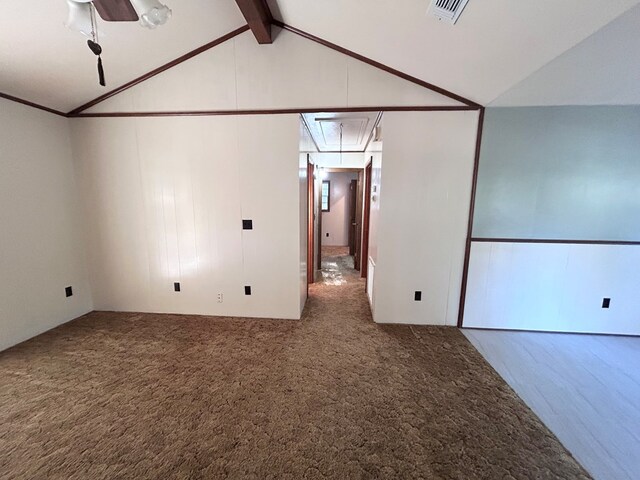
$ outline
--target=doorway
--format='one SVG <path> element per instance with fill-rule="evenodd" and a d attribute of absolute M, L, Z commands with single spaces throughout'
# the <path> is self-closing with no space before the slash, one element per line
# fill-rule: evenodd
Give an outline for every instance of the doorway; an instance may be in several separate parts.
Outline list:
<path fill-rule="evenodd" d="M 348 277 L 350 282 L 361 282 L 366 273 L 361 270 L 367 266 L 366 245 L 368 238 L 365 231 L 365 210 L 367 203 L 365 166 L 372 153 L 382 147 L 380 139 L 382 112 L 304 113 L 300 115 L 301 128 L 300 145 L 301 159 L 306 158 L 307 192 L 307 285 L 318 282 L 340 285 Z"/>
<path fill-rule="evenodd" d="M 362 236 L 362 199 L 358 200 L 358 194 L 363 192 L 361 169 L 353 168 L 325 168 L 320 170 L 321 174 L 320 187 L 320 230 L 322 234 L 319 243 L 321 252 L 320 263 L 323 280 L 335 284 L 340 284 L 343 279 L 345 273 L 359 276 Z"/>

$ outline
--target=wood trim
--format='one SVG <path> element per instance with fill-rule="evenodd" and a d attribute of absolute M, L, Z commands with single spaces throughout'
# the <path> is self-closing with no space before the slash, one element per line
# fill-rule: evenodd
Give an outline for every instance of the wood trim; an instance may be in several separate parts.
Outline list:
<path fill-rule="evenodd" d="M 581 335 L 617 337 L 629 337 L 636 338 L 640 337 L 640 334 L 605 333 L 599 332 L 579 332 L 548 330 L 517 329 L 507 328 L 497 328 L 475 327 L 463 327 L 467 330 L 492 331 L 520 332 L 527 333 L 553 334 L 576 335 Z"/>
<path fill-rule="evenodd" d="M 317 269 L 319 272 L 322 268 L 322 222 L 321 199 L 321 191 L 319 191 L 315 198 L 319 202 L 317 210 L 318 210 L 318 216 L 317 214 L 318 219 L 317 232 L 316 232 L 318 243 L 316 255 L 317 257 Z"/>
<path fill-rule="evenodd" d="M 364 190 L 363 221 L 362 232 L 361 274 L 361 278 L 367 279 L 365 282 L 365 292 L 367 288 L 368 274 L 369 233 L 370 229 L 370 214 L 371 200 L 372 178 L 372 167 L 373 155 L 365 167 L 364 183 L 365 181 Z"/>
<path fill-rule="evenodd" d="M 75 113 L 71 112 L 65 116 L 73 118 L 92 118 L 133 117 L 166 117 L 189 116 L 220 116 L 243 115 L 261 115 L 294 114 L 327 112 L 344 113 L 350 112 L 393 111 L 397 112 L 412 111 L 475 111 L 479 109 L 465 106 L 458 107 L 408 106 L 378 106 L 376 107 L 327 107 L 305 108 L 269 109 L 243 110 L 203 110 L 189 111 L 127 112 L 87 113 Z M 90 108 L 91 105 L 85 108 Z"/>
<path fill-rule="evenodd" d="M 247 23 L 259 44 L 271 44 L 273 40 L 272 37 L 271 26 L 273 21 L 273 17 L 266 0 L 235 0 Z"/>
<path fill-rule="evenodd" d="M 470 255 L 475 203 L 481 149 L 485 109 L 482 107 L 479 114 L 473 171 L 471 193 L 465 250 L 463 271 L 457 324 L 458 328 L 463 328 L 463 323 L 464 313 L 468 276 Z"/>
<path fill-rule="evenodd" d="M 136 85 L 145 81 L 175 66 L 200 54 L 250 29 L 249 25 L 245 25 L 222 36 L 177 58 L 155 69 L 124 84 L 119 87 L 104 94 L 98 97 L 93 100 L 78 107 L 69 112 L 68 116 L 73 117 L 77 116 L 81 112 Z"/>
<path fill-rule="evenodd" d="M 67 115 L 63 112 L 29 101 L 24 99 L 0 92 L 0 98 L 1 98 L 34 108 L 48 112 L 59 116 L 66 117 Z"/>
<path fill-rule="evenodd" d="M 308 294 L 308 285 L 315 282 L 314 262 L 315 258 L 314 253 L 314 245 L 315 241 L 314 230 L 314 225 L 315 221 L 314 216 L 315 212 L 314 183 L 314 177 L 315 167 L 313 163 L 311 163 L 309 154 L 307 154 L 307 213 L 308 217 L 307 221 L 308 225 L 307 240 L 307 296 Z"/>
<path fill-rule="evenodd" d="M 640 246 L 640 241 L 627 241 L 605 240 L 582 240 L 560 239 L 536 239 L 498 238 L 477 238 L 471 238 L 471 242 L 500 243 L 513 243 L 546 244 L 565 244 L 588 245 L 623 245 Z"/>
<path fill-rule="evenodd" d="M 315 42 L 358 60 L 398 77 L 433 91 L 447 97 L 477 109 L 481 107 L 481 105 L 466 98 L 438 86 L 419 79 L 376 61 L 318 37 L 274 19 L 273 24 L 307 39 Z"/>

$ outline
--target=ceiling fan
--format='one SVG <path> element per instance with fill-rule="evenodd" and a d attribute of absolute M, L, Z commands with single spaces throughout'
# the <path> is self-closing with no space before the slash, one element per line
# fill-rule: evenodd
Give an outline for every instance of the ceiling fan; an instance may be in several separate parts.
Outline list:
<path fill-rule="evenodd" d="M 139 21 L 140 25 L 150 29 L 165 24 L 173 12 L 158 0 L 67 0 L 69 11 L 68 19 L 65 25 L 69 28 L 89 37 L 87 43 L 90 49 L 98 58 L 98 66 L 99 82 L 102 87 L 106 85 L 101 57 L 102 49 L 98 41 L 99 31 L 97 25 L 96 11 L 102 20 L 109 22 L 132 22 Z"/>
<path fill-rule="evenodd" d="M 151 29 L 164 24 L 170 17 L 172 12 L 168 7 L 157 0 L 66 0 L 69 7 L 69 17 L 66 24 L 69 28 L 86 33 L 80 29 L 86 26 L 88 18 L 87 14 L 93 5 L 102 20 L 110 22 L 134 22 L 140 20 L 141 25 Z"/>

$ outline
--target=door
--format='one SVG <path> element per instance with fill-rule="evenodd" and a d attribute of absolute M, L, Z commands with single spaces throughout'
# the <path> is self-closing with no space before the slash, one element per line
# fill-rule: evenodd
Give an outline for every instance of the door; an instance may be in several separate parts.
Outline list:
<path fill-rule="evenodd" d="M 356 210 L 357 188 L 357 180 L 351 180 L 350 184 L 348 208 L 349 221 L 348 240 L 349 250 L 349 254 L 355 257 L 356 249 L 356 228 L 357 224 L 356 217 Z"/>
<path fill-rule="evenodd" d="M 362 229 L 363 207 L 364 172 L 364 169 L 358 172 L 356 199 L 355 227 L 356 231 L 355 235 L 356 239 L 354 262 L 354 268 L 359 271 L 360 269 L 362 250 Z"/>
<path fill-rule="evenodd" d="M 365 168 L 364 197 L 363 220 L 363 239 L 361 271 L 361 278 L 367 278 L 367 277 L 369 242 L 369 232 L 370 210 L 371 194 L 372 172 L 372 162 L 373 156 Z"/>

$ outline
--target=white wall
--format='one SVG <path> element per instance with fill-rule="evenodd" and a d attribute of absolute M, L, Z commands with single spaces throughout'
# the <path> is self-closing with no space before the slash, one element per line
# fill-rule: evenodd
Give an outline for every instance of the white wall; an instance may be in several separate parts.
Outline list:
<path fill-rule="evenodd" d="M 520 243 L 476 242 L 472 245 L 465 307 L 464 326 L 477 327 L 582 332 L 640 334 L 640 306 L 637 295 L 640 279 L 640 245 L 621 245 L 528 243 L 526 239 L 584 241 L 640 241 L 640 107 L 542 107 L 487 109 L 479 169 L 478 190 L 474 221 L 474 236 L 484 238 L 510 238 Z M 611 308 L 602 309 L 602 298 L 611 298 Z"/>
<path fill-rule="evenodd" d="M 375 322 L 448 325 L 456 325 L 465 247 L 475 147 L 478 112 L 423 112 L 401 113 L 387 112 L 384 117 L 384 161 L 382 165 L 383 187 L 380 193 L 380 207 L 377 237 L 378 243 L 374 290 L 374 318 Z M 414 293 L 422 290 L 422 302 L 414 302 Z"/>
<path fill-rule="evenodd" d="M 4 280 L 0 295 L 0 351 L 92 310 L 92 301 L 86 270 L 78 202 L 75 185 L 67 119 L 5 100 L 0 99 L 0 203 L 3 207 L 0 211 L 0 273 Z M 73 297 L 65 298 L 66 286 L 73 286 Z"/>
<path fill-rule="evenodd" d="M 199 313 L 222 315 L 298 318 L 304 301 L 302 278 L 302 185 L 299 126 L 295 115 L 258 116 L 77 119 L 72 121 L 75 162 L 84 200 L 89 234 L 89 268 L 96 292 L 95 303 L 99 309 Z M 273 45 L 259 46 L 248 32 L 91 108 L 92 112 L 293 108 L 300 107 L 338 107 L 388 104 L 399 105 L 452 105 L 451 100 L 287 32 L 280 32 Z M 238 230 L 241 218 L 254 218 L 255 230 L 249 233 Z M 363 155 L 344 155 L 342 161 L 361 163 Z M 252 285 L 253 296 L 243 296 L 242 286 Z M 174 293 L 172 285 L 180 280 L 183 292 Z M 224 292 L 224 303 L 216 303 L 217 292 Z M 335 162 L 335 157 L 316 161 Z"/>
<path fill-rule="evenodd" d="M 365 154 L 365 167 L 371 161 L 371 185 L 369 219 L 369 238 L 362 241 L 368 241 L 368 258 L 362 260 L 367 263 L 367 293 L 374 317 L 375 319 L 375 301 L 374 297 L 375 273 L 378 249 L 378 232 L 381 192 L 382 180 L 382 141 L 370 143 Z M 363 194 L 367 195 L 365 184 Z M 384 124 L 384 116 L 380 124 Z M 365 182 L 366 184 L 366 172 L 365 174 Z"/>
<path fill-rule="evenodd" d="M 91 108 L 87 112 L 205 110 L 229 110 L 301 108 L 332 107 L 418 105 L 460 105 L 460 103 L 287 31 L 278 31 L 273 44 L 259 46 L 251 32 L 246 32 L 113 97 Z"/>
<path fill-rule="evenodd" d="M 378 250 L 378 235 L 380 212 L 380 208 L 382 184 L 382 158 L 383 154 L 381 150 L 381 141 L 376 146 L 376 150 L 368 150 L 366 157 L 366 164 L 371 163 L 371 190 L 370 213 L 369 236 L 369 248 L 368 253 L 371 260 L 374 264 L 377 262 Z"/>
<path fill-rule="evenodd" d="M 95 294 L 95 308 L 106 310 L 185 313 L 255 317 L 300 318 L 301 304 L 301 185 L 299 162 L 299 124 L 297 115 L 272 116 L 81 119 L 72 121 L 75 164 L 84 205 L 85 222 L 89 235 L 89 267 Z M 253 219 L 253 231 L 242 230 L 242 219 Z M 181 282 L 181 293 L 173 292 L 173 282 Z M 244 296 L 244 285 L 252 286 L 252 296 Z M 217 293 L 224 293 L 224 303 L 217 303 Z"/>
<path fill-rule="evenodd" d="M 635 334 L 640 333 L 640 274 L 640 246 L 509 243 L 472 243 L 464 323 L 464 327 L 499 328 L 568 332 Z M 603 298 L 611 298 L 610 309 L 602 309 Z"/>
<path fill-rule="evenodd" d="M 322 153 L 314 153 L 313 156 L 315 165 L 328 168 L 364 168 L 365 164 L 365 155 L 360 152 L 329 153 L 324 152 Z"/>
<path fill-rule="evenodd" d="M 301 155 L 299 163 L 299 270 L 300 302 L 300 315 L 302 314 L 307 298 L 307 258 L 308 254 L 307 247 L 308 223 L 308 196 L 307 173 L 307 164 L 306 155 Z"/>
<path fill-rule="evenodd" d="M 344 246 L 348 245 L 349 230 L 350 222 L 349 214 L 350 204 L 350 182 L 357 179 L 357 173 L 351 172 L 332 172 L 327 174 L 326 178 L 330 183 L 330 212 L 322 212 L 322 246 Z"/>
<path fill-rule="evenodd" d="M 308 131 L 300 119 L 299 124 L 299 137 L 300 141 L 299 146 L 299 184 L 300 226 L 299 224 L 300 233 L 299 237 L 300 243 L 300 313 L 302 314 L 308 295 L 308 279 L 307 275 L 308 259 L 308 218 L 309 214 L 308 181 L 307 171 L 308 169 L 308 164 L 311 159 L 311 152 L 314 147 L 312 139 Z M 314 263 L 314 258 L 310 260 Z"/>

